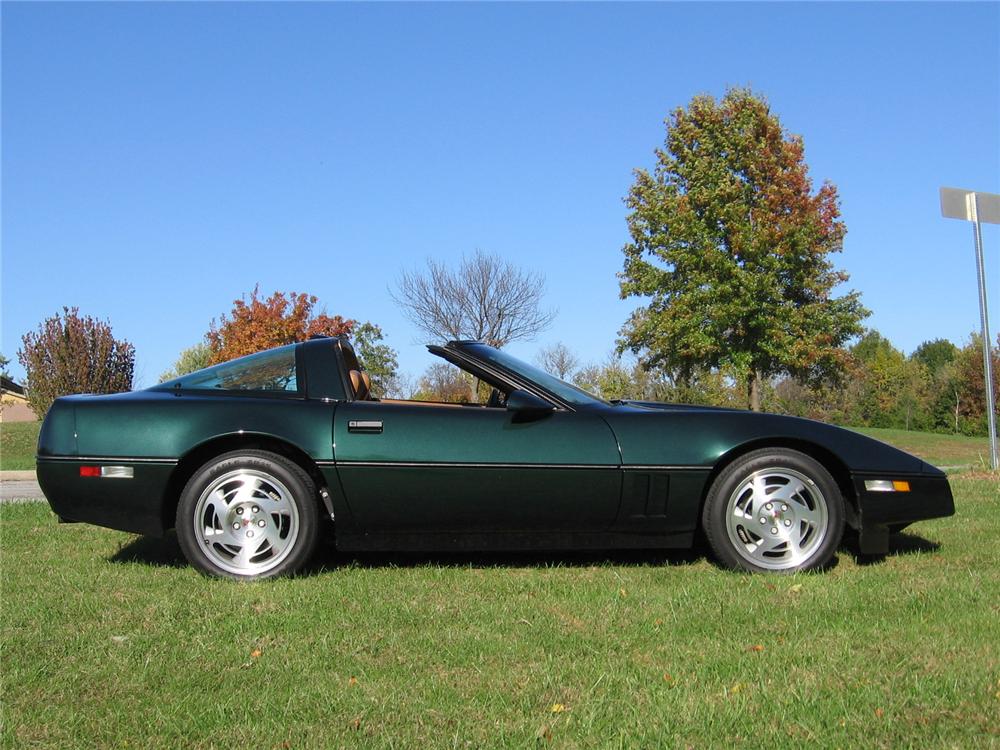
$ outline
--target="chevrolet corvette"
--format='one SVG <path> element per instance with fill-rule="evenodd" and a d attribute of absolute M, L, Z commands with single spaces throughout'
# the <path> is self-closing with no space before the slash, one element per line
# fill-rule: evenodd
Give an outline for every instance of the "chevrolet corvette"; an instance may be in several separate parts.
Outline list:
<path fill-rule="evenodd" d="M 330 535 L 341 550 L 499 550 L 594 548 L 684 548 L 702 533 L 719 564 L 735 570 L 785 573 L 829 566 L 847 529 L 857 533 L 862 553 L 885 552 L 890 534 L 913 522 L 954 513 L 953 497 L 945 473 L 915 457 L 855 432 L 806 419 L 736 410 L 649 402 L 607 402 L 499 350 L 475 341 L 454 341 L 428 349 L 484 385 L 491 395 L 479 402 L 447 403 L 376 398 L 347 337 L 313 339 L 253 354 L 135 392 L 59 397 L 44 419 L 37 451 L 38 481 L 59 519 L 160 536 L 173 528 L 189 563 L 206 574 L 242 580 L 293 574 L 310 559 L 322 535 Z"/>

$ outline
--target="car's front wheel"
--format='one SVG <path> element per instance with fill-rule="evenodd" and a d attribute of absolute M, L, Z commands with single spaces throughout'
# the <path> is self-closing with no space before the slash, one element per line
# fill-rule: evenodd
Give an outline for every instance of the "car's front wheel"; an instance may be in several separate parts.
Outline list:
<path fill-rule="evenodd" d="M 189 562 L 206 574 L 237 579 L 259 579 L 294 573 L 311 557 L 317 543 L 319 524 L 315 485 L 307 473 L 295 463 L 281 456 L 265 451 L 246 450 L 228 453 L 211 460 L 194 473 L 182 492 L 177 509 L 176 530 L 180 545 Z"/>
<path fill-rule="evenodd" d="M 825 567 L 830 563 L 842 538 L 844 525 L 843 499 L 837 484 L 824 466 L 809 456 L 794 450 L 772 448 L 754 451 L 738 459 L 724 469 L 711 485 L 703 512 L 703 528 L 717 559 L 726 567 L 751 571 L 793 572 Z"/>

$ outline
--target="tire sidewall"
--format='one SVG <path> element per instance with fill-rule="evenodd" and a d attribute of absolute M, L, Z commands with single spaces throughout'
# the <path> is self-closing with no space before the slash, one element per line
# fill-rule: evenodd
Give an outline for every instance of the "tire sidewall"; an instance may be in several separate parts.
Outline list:
<path fill-rule="evenodd" d="M 809 570 L 822 569 L 830 564 L 842 539 L 845 519 L 844 502 L 841 490 L 826 468 L 808 455 L 789 449 L 772 448 L 754 451 L 737 459 L 723 470 L 711 485 L 703 512 L 703 529 L 711 547 L 720 563 L 730 569 L 757 572 L 786 574 Z M 761 567 L 746 559 L 735 548 L 727 532 L 727 506 L 731 495 L 746 478 L 755 472 L 782 468 L 793 469 L 814 481 L 826 501 L 828 522 L 825 538 L 804 563 L 791 568 L 777 569 Z"/>
<path fill-rule="evenodd" d="M 248 450 L 228 453 L 211 460 L 196 471 L 186 484 L 179 500 L 175 522 L 176 534 L 184 555 L 192 565 L 205 574 L 237 580 L 258 580 L 293 574 L 306 563 L 314 551 L 318 537 L 319 519 L 315 487 L 310 477 L 296 464 L 276 454 Z M 193 516 L 201 493 L 217 478 L 236 469 L 252 469 L 272 475 L 285 485 L 298 512 L 298 535 L 289 554 L 276 566 L 263 572 L 251 575 L 236 574 L 217 566 L 203 548 L 203 542 L 193 528 Z"/>

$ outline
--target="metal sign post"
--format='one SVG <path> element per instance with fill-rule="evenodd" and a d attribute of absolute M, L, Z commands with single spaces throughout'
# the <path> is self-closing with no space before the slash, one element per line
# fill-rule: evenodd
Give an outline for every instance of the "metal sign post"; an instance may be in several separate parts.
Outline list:
<path fill-rule="evenodd" d="M 993 388 L 991 343 L 989 325 L 985 268 L 982 241 L 981 222 L 1000 224 L 1000 195 L 942 187 L 940 191 L 941 212 L 944 217 L 964 220 L 972 222 L 976 257 L 984 364 L 987 418 L 991 449 L 991 465 L 994 470 L 1000 469 L 1000 454 L 998 450 L 996 419 L 996 404 Z"/>

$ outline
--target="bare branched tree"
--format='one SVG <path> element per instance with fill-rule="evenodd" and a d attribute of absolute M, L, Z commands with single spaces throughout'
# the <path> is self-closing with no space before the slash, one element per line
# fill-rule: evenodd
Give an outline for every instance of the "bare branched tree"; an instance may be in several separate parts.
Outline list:
<path fill-rule="evenodd" d="M 402 273 L 392 294 L 393 298 L 433 344 L 449 339 L 475 339 L 499 348 L 513 341 L 531 339 L 550 325 L 555 316 L 555 311 L 542 309 L 545 281 L 541 274 L 524 271 L 497 256 L 477 250 L 472 258 L 463 258 L 458 268 L 453 270 L 441 263 L 428 258 L 426 270 Z"/>
<path fill-rule="evenodd" d="M 566 381 L 578 369 L 579 360 L 561 341 L 541 349 L 538 355 L 537 362 L 543 369 Z"/>

